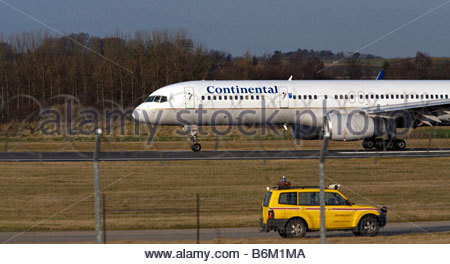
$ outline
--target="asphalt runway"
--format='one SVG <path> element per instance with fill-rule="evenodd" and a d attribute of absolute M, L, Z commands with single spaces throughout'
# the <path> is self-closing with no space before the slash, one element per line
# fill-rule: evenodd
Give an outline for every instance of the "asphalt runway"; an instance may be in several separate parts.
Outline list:
<path fill-rule="evenodd" d="M 27 232 L 23 233 L 17 232 L 0 232 L 0 243 L 95 243 L 96 239 L 95 232 L 91 231 L 70 231 L 68 232 Z M 147 230 L 113 231 L 107 231 L 107 242 L 184 242 L 191 242 L 196 240 L 196 229 L 171 229 L 169 230 Z M 431 234 L 437 232 L 441 232 L 450 231 L 450 221 L 441 221 L 437 222 L 388 223 L 385 227 L 380 229 L 379 236 L 393 236 L 405 234 Z M 276 232 L 259 232 L 255 226 L 251 228 L 231 228 L 201 229 L 199 238 L 203 241 L 210 241 L 216 239 L 269 239 L 280 238 Z M 354 234 L 349 231 L 333 231 L 327 233 L 327 237 L 350 237 Z M 308 232 L 304 239 L 321 237 L 319 232 Z M 450 241 L 442 241 L 448 244 Z"/>
<path fill-rule="evenodd" d="M 298 159 L 318 159 L 320 156 L 320 151 L 316 150 L 281 150 L 279 151 L 202 151 L 198 152 L 186 151 L 137 151 L 115 152 L 101 152 L 99 159 L 102 161 L 169 161 L 192 160 L 255 160 Z M 359 158 L 388 157 L 430 158 L 437 157 L 450 157 L 450 148 L 444 149 L 412 149 L 401 151 L 367 151 L 359 150 L 355 151 L 349 150 L 331 150 L 327 151 L 327 158 L 332 159 Z M 23 162 L 71 162 L 92 161 L 93 152 L 0 152 L 0 161 Z"/>

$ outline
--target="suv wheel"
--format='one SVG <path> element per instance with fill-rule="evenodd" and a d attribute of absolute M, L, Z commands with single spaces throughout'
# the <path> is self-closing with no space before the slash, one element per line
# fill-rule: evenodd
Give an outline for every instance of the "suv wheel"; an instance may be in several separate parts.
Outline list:
<path fill-rule="evenodd" d="M 359 226 L 359 231 L 360 235 L 365 236 L 375 236 L 378 232 L 380 227 L 379 226 L 378 220 L 373 216 L 366 216 L 360 221 Z"/>
<path fill-rule="evenodd" d="M 306 231 L 306 227 L 305 222 L 299 219 L 293 219 L 289 221 L 286 226 L 286 233 L 287 237 L 298 238 L 302 237 L 305 235 Z"/>
<path fill-rule="evenodd" d="M 280 237 L 285 238 L 287 237 L 287 234 L 285 230 L 278 230 L 278 232 L 280 236 Z"/>

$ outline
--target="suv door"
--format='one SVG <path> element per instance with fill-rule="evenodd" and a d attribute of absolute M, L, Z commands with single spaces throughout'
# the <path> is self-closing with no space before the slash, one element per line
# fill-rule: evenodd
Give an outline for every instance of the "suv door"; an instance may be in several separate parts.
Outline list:
<path fill-rule="evenodd" d="M 352 227 L 353 218 L 355 213 L 355 211 L 352 206 L 347 204 L 347 200 L 342 197 L 339 193 L 333 192 L 325 192 L 325 202 L 327 210 L 326 218 L 327 228 L 336 229 L 346 229 Z"/>

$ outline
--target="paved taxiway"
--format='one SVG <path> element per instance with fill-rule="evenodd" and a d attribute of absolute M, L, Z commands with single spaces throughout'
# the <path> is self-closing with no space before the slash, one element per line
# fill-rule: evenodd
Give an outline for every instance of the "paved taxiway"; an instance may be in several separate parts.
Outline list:
<path fill-rule="evenodd" d="M 17 232 L 0 232 L 0 243 L 95 243 L 96 239 L 95 232 L 91 231 L 72 231 L 68 232 L 27 232 L 23 233 Z M 196 229 L 172 229 L 170 230 L 151 230 L 107 231 L 107 241 L 111 242 L 126 241 L 136 242 L 141 241 L 155 242 L 186 241 L 196 241 Z M 450 221 L 440 221 L 438 222 L 424 222 L 402 223 L 388 223 L 385 227 L 380 229 L 379 236 L 391 236 L 404 234 L 425 233 L 430 233 L 450 231 Z M 200 233 L 200 237 L 202 241 L 218 239 L 245 239 L 249 238 L 256 239 L 263 239 L 280 238 L 276 232 L 262 233 L 255 227 L 250 228 L 231 228 L 201 229 Z M 348 231 L 335 231 L 326 233 L 328 237 L 346 237 L 353 236 L 352 232 Z M 308 232 L 305 237 L 308 238 L 316 238 L 320 236 L 320 232 Z M 450 241 L 442 241 L 447 243 Z"/>
<path fill-rule="evenodd" d="M 279 151 L 202 151 L 197 153 L 190 151 L 137 151 L 115 152 L 100 152 L 100 161 L 154 161 L 185 160 L 246 160 L 277 159 L 315 159 L 319 158 L 320 152 L 316 150 L 281 150 Z M 450 157 L 450 149 L 412 149 L 401 151 L 372 151 L 332 150 L 327 151 L 327 158 L 339 159 L 348 158 L 398 157 Z M 92 161 L 93 152 L 0 152 L 0 161 L 35 162 L 65 162 Z"/>

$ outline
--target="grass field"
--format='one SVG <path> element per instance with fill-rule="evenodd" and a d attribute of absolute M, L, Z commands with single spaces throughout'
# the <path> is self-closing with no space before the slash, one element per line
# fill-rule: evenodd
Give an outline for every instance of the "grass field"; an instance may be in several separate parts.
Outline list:
<path fill-rule="evenodd" d="M 283 150 L 320 149 L 322 141 L 318 140 L 301 140 L 297 141 L 290 136 L 290 131 L 281 131 L 279 135 L 272 134 L 248 136 L 240 135 L 236 129 L 229 135 L 218 137 L 209 130 L 205 128 L 206 135 L 199 135 L 199 139 L 203 150 Z M 18 135 L 0 136 L 0 152 L 4 151 L 13 152 L 21 152 L 34 151 L 38 152 L 55 151 L 92 151 L 94 147 L 94 136 L 42 136 L 25 133 L 21 136 Z M 103 136 L 102 151 L 125 151 L 130 150 L 143 151 L 152 150 L 156 151 L 165 150 L 190 150 L 190 144 L 186 137 L 178 135 L 177 131 L 181 129 L 177 127 L 162 127 L 149 145 L 144 132 L 142 136 L 124 135 L 126 136 L 112 135 Z M 450 127 L 422 127 L 403 137 L 407 142 L 408 148 L 450 148 Z M 329 146 L 330 149 L 362 149 L 361 141 L 341 142 L 343 141 L 330 141 Z M 1 129 L 6 130 L 6 126 L 0 127 L 0 135 L 4 135 Z M 130 125 L 129 130 L 133 130 Z"/>
<path fill-rule="evenodd" d="M 106 196 L 108 229 L 112 230 L 129 229 L 188 228 L 195 227 L 195 195 L 200 194 L 202 227 L 244 227 L 257 226 L 261 201 L 264 196 L 266 186 L 273 186 L 284 174 L 295 185 L 316 185 L 318 181 L 318 160 L 262 160 L 255 161 L 111 162 L 100 162 L 101 185 Z M 87 162 L 71 163 L 12 163 L 0 163 L 0 231 L 47 230 L 92 230 L 94 226 L 93 194 L 93 174 L 92 163 Z M 389 221 L 411 221 L 446 220 L 450 218 L 450 158 L 408 159 L 380 158 L 368 159 L 329 160 L 326 164 L 326 184 L 341 182 L 344 194 L 353 202 L 380 206 L 385 205 L 389 207 Z"/>

